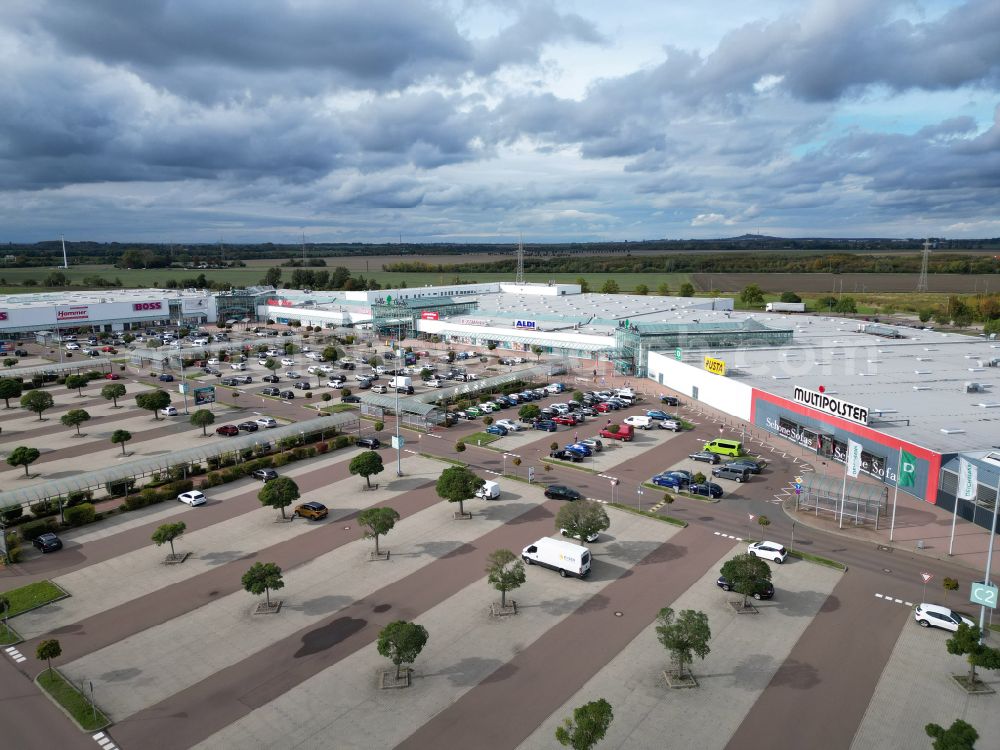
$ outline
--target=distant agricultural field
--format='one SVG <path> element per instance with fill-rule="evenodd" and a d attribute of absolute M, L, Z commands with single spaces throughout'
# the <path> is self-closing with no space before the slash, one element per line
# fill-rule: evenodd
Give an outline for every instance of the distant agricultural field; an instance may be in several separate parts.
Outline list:
<path fill-rule="evenodd" d="M 801 294 L 815 295 L 820 294 L 850 295 L 885 292 L 900 293 L 915 292 L 919 278 L 919 274 L 857 273 L 850 274 L 808 273 L 785 274 L 775 273 L 691 273 L 692 282 L 699 291 L 706 292 L 714 288 L 724 292 L 737 292 L 749 285 L 756 284 L 766 292 L 792 291 Z M 972 294 L 979 293 L 1000 292 L 1000 275 L 990 274 L 965 275 L 959 274 L 930 274 L 928 278 L 929 291 L 933 293 Z"/>

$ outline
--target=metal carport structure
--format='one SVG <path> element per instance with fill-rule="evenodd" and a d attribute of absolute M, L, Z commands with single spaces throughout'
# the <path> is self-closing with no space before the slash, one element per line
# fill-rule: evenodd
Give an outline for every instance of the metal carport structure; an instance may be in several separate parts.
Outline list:
<path fill-rule="evenodd" d="M 880 516 L 884 513 L 888 505 L 888 489 L 886 485 L 877 485 L 858 481 L 848 477 L 845 484 L 843 476 L 835 477 L 811 472 L 805 476 L 801 485 L 801 493 L 796 496 L 795 510 L 806 509 L 813 509 L 817 517 L 820 511 L 832 513 L 836 517 L 850 517 L 855 527 L 871 521 L 878 530 Z"/>
<path fill-rule="evenodd" d="M 86 357 L 76 362 L 50 363 L 43 365 L 10 368 L 3 370 L 0 376 L 5 378 L 20 377 L 26 380 L 31 381 L 33 375 L 40 375 L 46 372 L 55 372 L 61 374 L 75 374 L 81 372 L 95 370 L 109 371 L 113 363 L 112 359 L 105 357 Z"/>
<path fill-rule="evenodd" d="M 360 421 L 356 414 L 346 412 L 306 420 L 239 436 L 179 450 L 160 455 L 142 458 L 29 486 L 0 492 L 0 509 L 8 509 L 19 506 L 26 507 L 32 503 L 69 493 L 103 488 L 107 483 L 141 477 L 167 470 L 171 467 L 206 461 L 210 458 L 265 444 L 273 445 L 286 438 L 327 433 L 355 431 Z"/>

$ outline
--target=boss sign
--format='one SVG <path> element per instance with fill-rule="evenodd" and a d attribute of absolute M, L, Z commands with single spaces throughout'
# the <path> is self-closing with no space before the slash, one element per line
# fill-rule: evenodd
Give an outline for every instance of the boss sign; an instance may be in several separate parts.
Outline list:
<path fill-rule="evenodd" d="M 133 311 L 147 311 L 162 310 L 162 302 L 158 301 L 156 302 L 149 302 L 133 303 Z"/>

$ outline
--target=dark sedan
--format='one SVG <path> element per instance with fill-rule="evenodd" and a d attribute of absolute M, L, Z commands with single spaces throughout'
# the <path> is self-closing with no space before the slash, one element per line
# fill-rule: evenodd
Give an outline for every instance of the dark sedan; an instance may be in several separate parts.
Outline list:
<path fill-rule="evenodd" d="M 577 463 L 582 462 L 584 458 L 582 454 L 566 449 L 556 450 L 549 453 L 550 458 Z"/>
<path fill-rule="evenodd" d="M 278 396 L 280 393 L 280 389 L 272 386 L 273 387 L 267 387 L 261 390 L 261 394 L 268 396 Z"/>
<path fill-rule="evenodd" d="M 355 445 L 359 447 L 367 448 L 373 450 L 380 448 L 381 444 L 380 439 L 373 437 L 364 437 L 356 440 Z"/>
<path fill-rule="evenodd" d="M 571 501 L 579 500 L 584 497 L 577 491 L 571 488 L 561 485 L 550 485 L 544 492 L 545 497 L 549 499 L 557 499 Z"/>
<path fill-rule="evenodd" d="M 239 430 L 249 432 L 253 432 L 257 431 L 259 427 L 256 422 L 252 421 L 246 421 L 238 424 L 237 426 Z"/>
<path fill-rule="evenodd" d="M 688 485 L 687 491 L 692 494 L 710 497 L 714 499 L 721 498 L 723 494 L 722 486 L 711 482 L 695 484 Z"/>
<path fill-rule="evenodd" d="M 361 403 L 361 396 L 353 395 L 342 396 L 341 401 L 343 403 Z"/>
<path fill-rule="evenodd" d="M 63 546 L 61 541 L 56 534 L 49 532 L 40 535 L 33 540 L 33 545 L 43 553 L 53 552 L 62 549 Z"/>
<path fill-rule="evenodd" d="M 774 589 L 773 584 L 769 581 L 764 580 L 754 581 L 750 594 L 755 600 L 764 600 L 771 599 L 774 594 Z M 729 591 L 733 589 L 733 585 L 724 577 L 720 576 L 716 581 L 717 586 L 725 591 Z"/>

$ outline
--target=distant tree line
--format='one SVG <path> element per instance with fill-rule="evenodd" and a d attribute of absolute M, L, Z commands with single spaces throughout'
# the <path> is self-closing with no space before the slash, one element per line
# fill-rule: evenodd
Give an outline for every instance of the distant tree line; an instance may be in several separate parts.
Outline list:
<path fill-rule="evenodd" d="M 919 273 L 921 264 L 920 255 L 884 255 L 833 253 L 770 253 L 724 253 L 714 254 L 617 256 L 613 257 L 578 256 L 549 258 L 525 257 L 524 270 L 528 273 L 738 273 Z M 417 261 L 404 261 L 383 265 L 384 271 L 408 273 L 477 273 L 510 274 L 516 272 L 516 258 L 497 261 L 450 264 L 433 264 Z M 944 274 L 983 274 L 1000 273 L 1000 258 L 986 255 L 966 255 L 951 253 L 934 253 L 930 257 L 929 272 Z"/>

